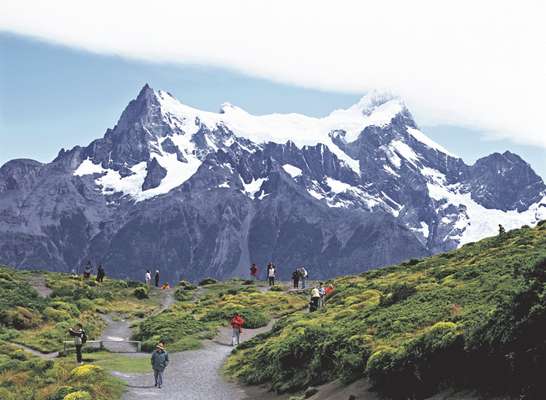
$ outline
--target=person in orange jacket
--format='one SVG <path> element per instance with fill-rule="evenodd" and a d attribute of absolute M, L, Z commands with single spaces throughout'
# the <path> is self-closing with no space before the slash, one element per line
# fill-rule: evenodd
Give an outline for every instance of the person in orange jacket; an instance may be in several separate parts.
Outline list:
<path fill-rule="evenodd" d="M 242 328 L 245 322 L 244 318 L 238 313 L 235 313 L 235 314 L 231 320 L 232 332 L 232 346 L 235 346 L 235 341 L 238 346 L 240 343 L 240 335 L 242 331 Z"/>

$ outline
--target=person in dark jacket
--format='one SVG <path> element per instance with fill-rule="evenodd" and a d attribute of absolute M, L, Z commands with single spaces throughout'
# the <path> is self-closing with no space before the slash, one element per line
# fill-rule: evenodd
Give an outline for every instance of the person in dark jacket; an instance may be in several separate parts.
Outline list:
<path fill-rule="evenodd" d="M 156 269 L 154 278 L 155 282 L 155 287 L 159 287 L 160 277 L 160 273 L 158 269 L 157 271 Z"/>
<path fill-rule="evenodd" d="M 99 264 L 97 271 L 96 281 L 102 283 L 105 276 L 105 271 L 101 264 Z"/>
<path fill-rule="evenodd" d="M 298 270 L 297 269 L 292 273 L 293 287 L 294 289 L 298 289 L 299 287 L 300 274 Z"/>
<path fill-rule="evenodd" d="M 169 363 L 169 356 L 165 349 L 164 345 L 161 341 L 156 347 L 152 354 L 151 359 L 151 364 L 154 372 L 155 386 L 160 389 L 163 384 L 163 375 L 165 370 Z"/>
<path fill-rule="evenodd" d="M 76 351 L 76 359 L 79 364 L 83 364 L 82 357 L 82 347 L 85 343 L 87 339 L 86 334 L 81 323 L 79 323 L 73 328 L 69 328 L 69 335 L 74 338 L 74 343 Z"/>

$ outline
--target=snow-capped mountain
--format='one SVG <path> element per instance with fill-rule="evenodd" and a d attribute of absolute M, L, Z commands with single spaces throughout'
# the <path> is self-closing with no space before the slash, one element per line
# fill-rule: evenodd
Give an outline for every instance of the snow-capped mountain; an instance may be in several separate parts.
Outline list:
<path fill-rule="evenodd" d="M 546 186 L 526 162 L 513 153 L 493 154 L 469 166 L 421 132 L 401 98 L 373 91 L 349 109 L 335 110 L 323 119 L 296 114 L 252 115 L 234 105 L 223 104 L 219 113 L 205 112 L 182 104 L 167 92 L 156 91 L 146 85 L 123 112 L 117 125 L 87 146 L 64 150 L 49 165 L 30 160 L 13 160 L 0 167 L 0 262 L 24 268 L 73 269 L 88 259 L 103 263 L 114 275 L 139 277 L 143 269 L 160 267 L 169 278 L 245 275 L 251 262 L 276 261 L 285 278 L 296 265 L 305 264 L 320 277 L 360 271 L 449 249 L 496 233 L 500 223 L 509 229 L 546 219 Z"/>

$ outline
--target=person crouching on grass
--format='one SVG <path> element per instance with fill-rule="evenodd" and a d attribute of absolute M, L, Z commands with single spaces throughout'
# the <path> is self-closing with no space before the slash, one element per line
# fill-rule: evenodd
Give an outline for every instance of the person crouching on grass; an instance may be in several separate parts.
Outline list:
<path fill-rule="evenodd" d="M 152 366 L 154 372 L 155 386 L 160 389 L 163 384 L 163 375 L 165 370 L 169 363 L 169 356 L 164 347 L 164 345 L 161 341 L 156 347 L 152 354 L 151 358 L 151 362 Z"/>
<path fill-rule="evenodd" d="M 244 318 L 238 313 L 235 313 L 234 317 L 231 319 L 232 333 L 232 346 L 235 346 L 235 342 L 238 346 L 240 343 L 240 335 L 242 331 L 242 328 L 245 322 Z"/>

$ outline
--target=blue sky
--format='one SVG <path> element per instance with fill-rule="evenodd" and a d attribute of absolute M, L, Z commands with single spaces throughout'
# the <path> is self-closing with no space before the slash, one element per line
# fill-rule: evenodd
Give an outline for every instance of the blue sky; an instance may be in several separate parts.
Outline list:
<path fill-rule="evenodd" d="M 12 158 L 32 158 L 41 161 L 50 161 L 62 147 L 69 148 L 75 145 L 85 145 L 104 134 L 105 130 L 115 124 L 122 110 L 146 82 L 155 88 L 167 90 L 184 103 L 211 111 L 217 111 L 222 103 L 227 101 L 256 114 L 276 112 L 297 112 L 315 116 L 325 115 L 336 108 L 348 107 L 359 100 L 360 94 L 314 90 L 252 77 L 224 68 L 163 63 L 152 63 L 76 50 L 29 39 L 14 34 L 0 34 L 0 165 Z M 489 140 L 487 132 L 451 125 L 421 126 L 423 131 L 434 140 L 443 145 L 469 163 L 492 152 L 509 150 L 520 154 L 541 176 L 546 177 L 545 148 L 516 144 L 508 140 Z"/>

